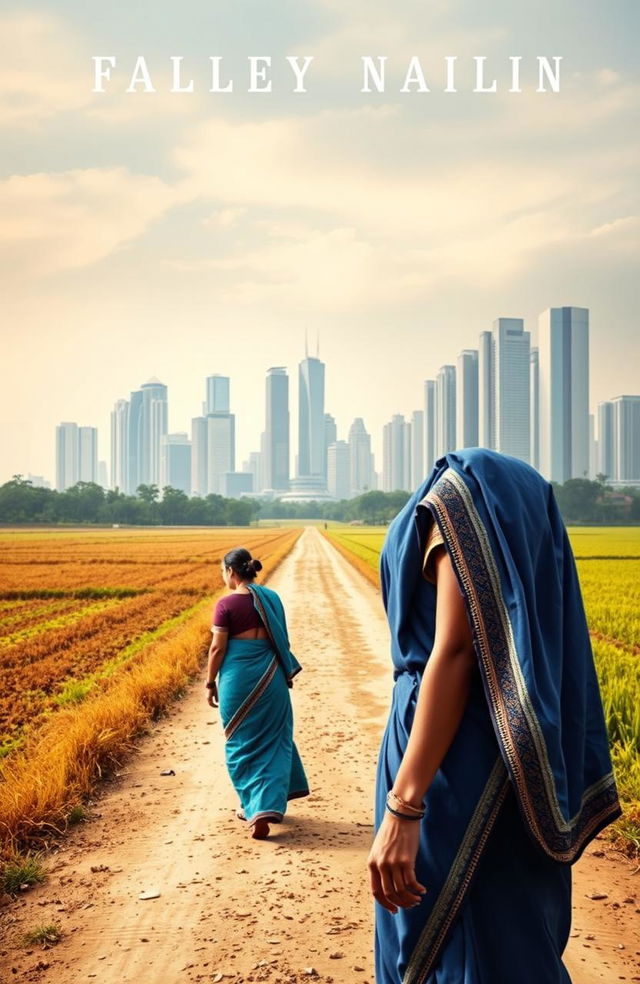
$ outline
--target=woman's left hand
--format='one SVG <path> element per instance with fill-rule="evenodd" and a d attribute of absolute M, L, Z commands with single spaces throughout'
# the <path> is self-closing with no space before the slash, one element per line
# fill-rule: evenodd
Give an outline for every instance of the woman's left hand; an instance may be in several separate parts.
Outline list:
<path fill-rule="evenodd" d="M 207 702 L 211 707 L 216 708 L 219 706 L 219 698 L 218 694 L 217 685 L 212 686 L 214 687 L 209 688 L 208 693 Z"/>
<path fill-rule="evenodd" d="M 420 903 L 421 897 L 427 890 L 417 881 L 415 873 L 415 863 L 418 850 L 421 822 L 400 819 L 385 811 L 385 815 L 372 846 L 368 860 L 371 889 L 373 895 L 384 908 L 395 914 L 399 908 L 410 908 Z"/>

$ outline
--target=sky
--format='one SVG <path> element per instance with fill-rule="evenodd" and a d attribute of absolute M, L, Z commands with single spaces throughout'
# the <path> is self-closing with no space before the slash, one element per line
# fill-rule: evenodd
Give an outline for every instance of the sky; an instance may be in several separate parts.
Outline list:
<path fill-rule="evenodd" d="M 258 444 L 264 421 L 266 370 L 275 364 L 288 367 L 294 445 L 298 364 L 308 346 L 326 362 L 326 410 L 335 416 L 343 440 L 354 417 L 363 416 L 381 467 L 381 427 L 393 414 L 422 409 L 423 383 L 501 317 L 523 317 L 535 344 L 538 315 L 548 306 L 573 305 L 590 308 L 591 406 L 622 393 L 640 393 L 637 311 L 639 83 L 635 48 L 640 18 L 636 0 L 566 0 L 517 6 L 505 0 L 410 0 L 399 8 L 387 0 L 281 2 L 188 0 L 100 4 L 77 0 L 34 3 L 0 2 L 0 283 L 3 313 L 0 370 L 0 482 L 19 472 L 54 478 L 55 425 L 64 420 L 99 428 L 99 457 L 109 461 L 109 415 L 114 403 L 154 375 L 169 387 L 169 431 L 190 431 L 190 420 L 201 412 L 207 374 L 229 375 L 238 442 L 238 466 Z M 387 56 L 385 92 L 361 93 L 363 56 Z M 537 92 L 537 56 L 562 56 L 560 92 Z M 249 56 L 270 56 L 272 92 L 249 92 Z M 93 56 L 113 56 L 117 62 L 103 93 L 94 92 Z M 413 56 L 418 56 L 430 92 L 400 92 Z M 144 55 L 155 92 L 126 92 L 139 55 Z M 305 76 L 306 93 L 296 93 L 287 57 L 313 57 Z M 497 82 L 496 93 L 474 93 L 473 60 L 485 56 L 485 80 Z M 193 93 L 171 93 L 171 56 L 182 56 L 182 83 L 193 81 Z M 220 57 L 222 83 L 233 80 L 233 92 L 210 93 L 211 56 Z M 510 56 L 521 56 L 521 93 L 510 93 Z M 456 56 L 456 92 L 445 93 L 445 56 Z"/>

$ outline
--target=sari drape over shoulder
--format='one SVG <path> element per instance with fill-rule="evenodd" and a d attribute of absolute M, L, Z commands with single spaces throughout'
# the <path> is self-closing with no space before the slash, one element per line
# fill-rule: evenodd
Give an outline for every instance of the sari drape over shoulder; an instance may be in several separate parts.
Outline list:
<path fill-rule="evenodd" d="M 391 631 L 395 683 L 391 714 L 382 745 L 377 778 L 376 821 L 381 821 L 386 793 L 391 788 L 409 736 L 420 680 L 434 642 L 436 588 L 421 575 L 428 530 L 436 523 L 463 593 L 479 667 L 459 730 L 427 794 L 416 875 L 429 890 L 419 906 L 392 916 L 376 905 L 376 967 L 378 984 L 450 984 L 568 982 L 561 959 L 570 921 L 570 864 L 579 856 L 588 842 L 620 813 L 598 685 L 574 559 L 551 485 L 519 459 L 474 447 L 446 454 L 391 524 L 381 556 L 382 592 Z M 500 934 L 489 949 L 480 926 L 488 906 Z M 516 883 L 526 878 L 529 888 Z"/>
<path fill-rule="evenodd" d="M 293 737 L 293 714 L 289 690 L 293 678 L 302 668 L 290 651 L 284 609 L 276 592 L 262 586 L 250 585 L 253 600 L 267 631 L 268 639 L 230 638 L 219 674 L 219 690 L 220 712 L 226 740 L 225 757 L 230 777 L 238 795 L 245 818 L 249 824 L 261 818 L 277 823 L 283 818 L 288 800 L 309 794 L 307 778 Z"/>

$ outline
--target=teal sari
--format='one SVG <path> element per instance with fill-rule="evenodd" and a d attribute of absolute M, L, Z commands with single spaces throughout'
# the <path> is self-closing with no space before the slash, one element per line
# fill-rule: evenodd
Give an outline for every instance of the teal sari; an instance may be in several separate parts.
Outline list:
<path fill-rule="evenodd" d="M 308 782 L 293 736 L 293 716 L 290 692 L 293 677 L 302 669 L 289 649 L 284 609 L 277 594 L 263 586 L 251 585 L 254 605 L 260 614 L 268 633 L 268 639 L 242 639 L 230 638 L 219 674 L 219 690 L 220 712 L 226 740 L 225 755 L 228 772 L 238 795 L 245 818 L 250 825 L 260 818 L 273 823 L 282 822 L 288 800 L 309 794 Z"/>

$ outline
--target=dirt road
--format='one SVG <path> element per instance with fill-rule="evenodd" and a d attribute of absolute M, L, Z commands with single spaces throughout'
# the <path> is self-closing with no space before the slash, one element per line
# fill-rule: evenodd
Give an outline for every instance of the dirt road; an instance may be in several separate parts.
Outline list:
<path fill-rule="evenodd" d="M 388 633 L 379 595 L 315 530 L 308 528 L 269 583 L 282 595 L 287 611 L 293 649 L 305 667 L 293 690 L 297 739 L 313 791 L 308 799 L 294 801 L 285 822 L 267 842 L 251 842 L 234 813 L 237 804 L 224 767 L 223 739 L 216 714 L 207 705 L 201 681 L 152 730 L 117 781 L 108 785 L 95 804 L 92 818 L 72 833 L 51 860 L 48 883 L 21 896 L 4 914 L 4 938 L 0 948 L 1 981 L 25 980 L 46 984 L 69 984 L 96 979 L 102 984 L 267 981 L 284 984 L 312 979 L 372 984 L 372 909 L 366 886 L 365 860 L 371 837 L 372 794 L 376 755 L 389 697 Z M 575 868 L 574 927 L 567 959 L 575 984 L 638 980 L 638 879 L 626 863 L 604 855 L 604 841 L 598 840 Z M 48 950 L 18 947 L 19 936 L 36 925 L 58 923 L 63 932 L 62 942 Z M 168 768 L 176 775 L 160 776 Z"/>

